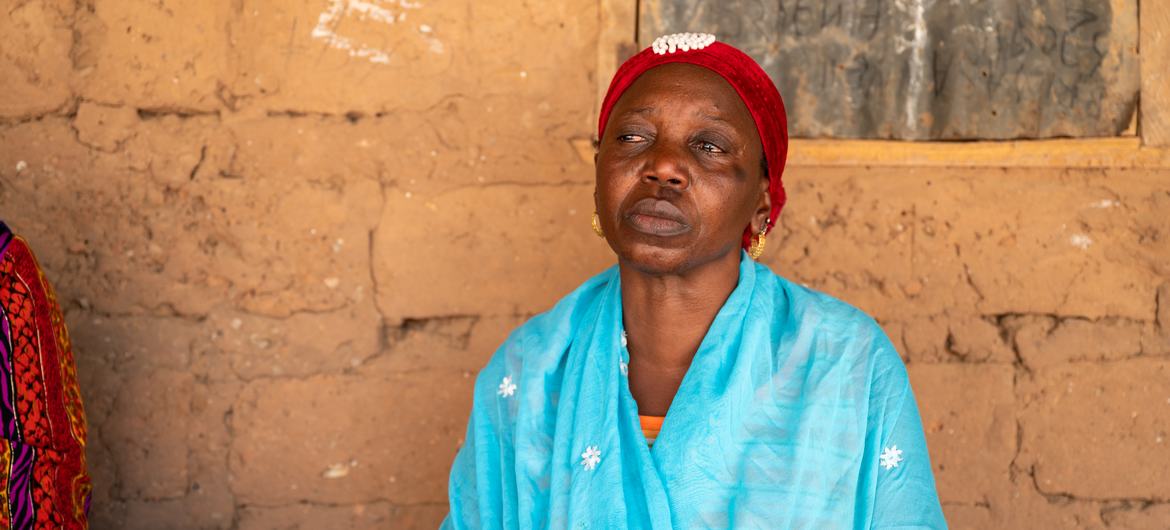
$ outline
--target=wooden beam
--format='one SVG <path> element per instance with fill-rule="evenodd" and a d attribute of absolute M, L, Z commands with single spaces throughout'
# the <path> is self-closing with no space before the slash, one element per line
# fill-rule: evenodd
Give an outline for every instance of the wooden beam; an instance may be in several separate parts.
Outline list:
<path fill-rule="evenodd" d="M 918 142 L 863 140 L 827 140 L 793 139 L 790 144 L 788 166 L 853 166 L 944 167 L 1133 168 L 1170 169 L 1170 149 L 1144 146 L 1137 137 L 1114 138 L 958 142 Z"/>
<path fill-rule="evenodd" d="M 1139 0 L 1139 50 L 1141 62 L 1141 87 L 1139 109 L 1139 127 L 1143 146 L 1170 147 L 1170 0 Z"/>

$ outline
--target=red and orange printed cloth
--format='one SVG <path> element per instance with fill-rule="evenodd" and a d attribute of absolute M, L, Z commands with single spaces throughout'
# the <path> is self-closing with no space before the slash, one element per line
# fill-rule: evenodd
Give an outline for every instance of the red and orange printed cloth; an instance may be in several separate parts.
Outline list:
<path fill-rule="evenodd" d="M 12 233 L 6 225 L 0 222 L 0 433 L 0 528 L 23 529 L 86 529 L 91 487 L 85 459 L 86 423 L 70 340 L 54 292 L 26 242 Z"/>

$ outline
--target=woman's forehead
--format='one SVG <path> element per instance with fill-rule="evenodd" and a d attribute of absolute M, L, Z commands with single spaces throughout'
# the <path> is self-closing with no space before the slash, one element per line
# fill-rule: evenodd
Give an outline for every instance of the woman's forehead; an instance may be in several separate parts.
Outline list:
<path fill-rule="evenodd" d="M 699 110 L 721 120 L 734 121 L 739 118 L 751 121 L 750 112 L 733 87 L 719 74 L 700 66 L 683 63 L 671 63 L 652 68 L 640 76 L 622 95 L 615 106 L 617 112 L 645 114 L 655 112 L 661 104 L 669 101 L 673 103 L 681 102 L 697 106 Z"/>

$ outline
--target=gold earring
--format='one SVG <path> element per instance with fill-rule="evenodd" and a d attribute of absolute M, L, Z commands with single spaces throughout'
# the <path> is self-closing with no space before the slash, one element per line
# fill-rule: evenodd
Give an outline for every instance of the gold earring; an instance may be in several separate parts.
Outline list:
<path fill-rule="evenodd" d="M 596 233 L 598 237 L 605 238 L 605 235 L 601 227 L 599 218 L 598 214 L 594 211 L 592 218 L 592 230 Z"/>
<path fill-rule="evenodd" d="M 749 255 L 753 260 L 757 260 L 762 254 L 766 244 L 767 220 L 765 220 L 755 239 L 750 246 L 748 251 Z"/>

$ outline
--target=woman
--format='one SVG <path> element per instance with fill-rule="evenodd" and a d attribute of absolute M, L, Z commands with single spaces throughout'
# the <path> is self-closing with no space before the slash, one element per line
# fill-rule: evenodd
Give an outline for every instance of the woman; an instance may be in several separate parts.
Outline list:
<path fill-rule="evenodd" d="M 86 424 L 70 340 L 53 290 L 27 243 L 0 221 L 0 431 L 0 529 L 78 529 L 87 528 L 87 516 L 92 487 L 85 460 Z"/>
<path fill-rule="evenodd" d="M 443 528 L 944 528 L 920 421 L 902 361 L 875 321 L 844 303 L 789 282 L 755 262 L 785 200 L 781 179 L 787 148 L 786 119 L 775 85 L 750 57 L 708 35 L 680 34 L 661 38 L 620 67 L 603 102 L 599 121 L 594 228 L 618 255 L 618 265 L 589 280 L 555 306 L 514 331 L 478 377 L 466 441 L 457 456 L 449 479 L 450 513 Z"/>

